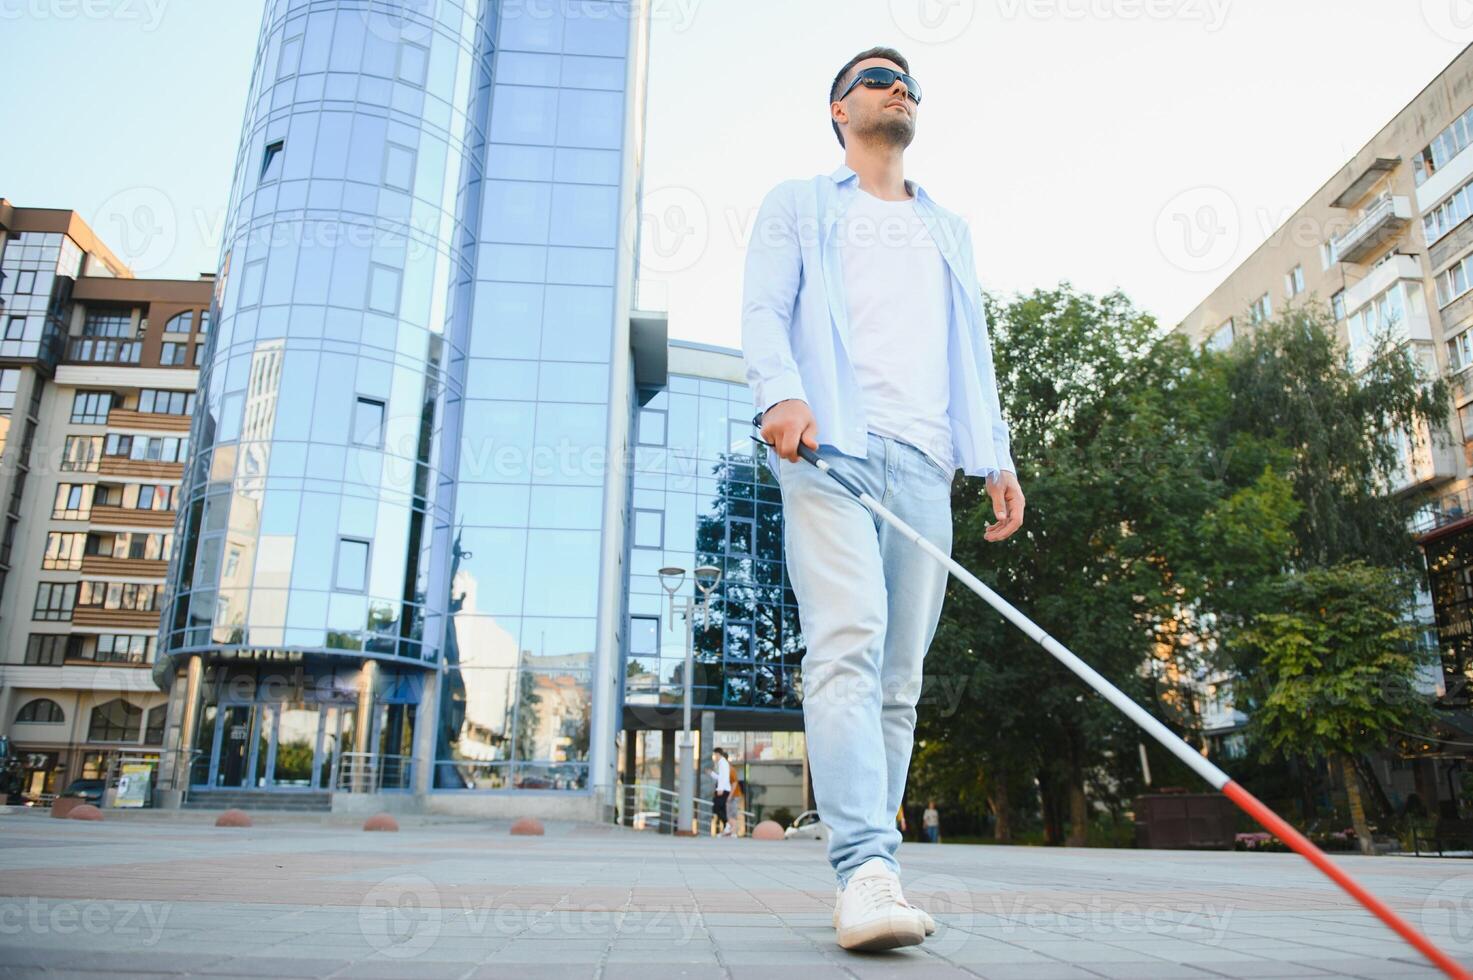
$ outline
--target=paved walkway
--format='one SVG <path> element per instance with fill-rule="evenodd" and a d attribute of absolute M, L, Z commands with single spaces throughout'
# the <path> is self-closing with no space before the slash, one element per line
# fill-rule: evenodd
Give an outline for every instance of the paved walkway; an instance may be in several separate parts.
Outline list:
<path fill-rule="evenodd" d="M 904 844 L 906 895 L 934 912 L 941 929 L 921 947 L 887 953 L 850 954 L 835 946 L 830 920 L 834 889 L 820 843 L 671 839 L 610 827 L 550 824 L 546 837 L 510 837 L 507 822 L 411 824 L 398 833 L 364 833 L 352 825 L 286 819 L 246 829 L 218 829 L 206 822 L 133 815 L 91 823 L 27 814 L 0 817 L 0 977 L 125 975 L 447 978 L 472 977 L 754 977 L 841 977 L 1122 978 L 1433 977 L 1416 954 L 1292 855 L 1085 850 Z M 1345 866 L 1465 962 L 1473 964 L 1473 863 L 1454 860 L 1346 857 Z"/>

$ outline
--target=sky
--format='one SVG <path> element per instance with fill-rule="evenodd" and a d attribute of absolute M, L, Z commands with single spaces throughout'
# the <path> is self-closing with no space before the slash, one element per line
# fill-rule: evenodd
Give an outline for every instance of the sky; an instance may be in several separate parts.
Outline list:
<path fill-rule="evenodd" d="M 900 49 L 923 88 L 916 138 L 905 154 L 905 174 L 971 226 L 982 287 L 1004 296 L 1066 281 L 1091 293 L 1119 289 L 1167 326 L 1179 321 L 1473 39 L 1473 5 L 1459 0 L 654 0 L 640 278 L 670 313 L 671 337 L 739 347 L 742 258 L 749 225 L 764 194 L 781 180 L 830 172 L 844 160 L 828 122 L 827 86 L 849 57 L 875 44 Z M 189 278 L 215 267 L 261 10 L 260 0 L 0 0 L 0 30 L 8 54 L 0 63 L 0 114 L 9 137 L 0 159 L 0 194 L 18 206 L 75 208 L 140 275 Z M 1205 257 L 1183 237 L 1207 202 L 1231 232 Z"/>

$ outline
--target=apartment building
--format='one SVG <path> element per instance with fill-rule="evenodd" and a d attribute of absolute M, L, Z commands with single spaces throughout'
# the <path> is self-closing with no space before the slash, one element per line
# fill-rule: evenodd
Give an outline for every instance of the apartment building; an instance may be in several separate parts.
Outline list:
<path fill-rule="evenodd" d="M 0 198 L 0 412 L 0 498 L 6 501 L 0 552 L 0 734 L 7 734 L 24 765 L 23 793 L 40 801 L 78 779 L 103 779 L 123 761 L 156 759 L 163 734 L 167 700 L 150 679 L 197 378 L 196 364 L 207 334 L 213 275 L 189 281 L 137 279 L 74 211 L 17 207 Z"/>
<path fill-rule="evenodd" d="M 1387 333 L 1432 376 L 1452 380 L 1454 417 L 1450 435 L 1440 439 L 1423 429 L 1398 434 L 1399 470 L 1391 489 L 1421 503 L 1414 526 L 1427 561 L 1428 579 L 1417 603 L 1423 643 L 1440 651 L 1442 670 L 1430 672 L 1425 688 L 1442 709 L 1435 739 L 1411 739 L 1376 761 L 1378 777 L 1393 808 L 1415 793 L 1431 809 L 1434 800 L 1448 810 L 1455 794 L 1445 777 L 1449 765 L 1460 765 L 1473 732 L 1469 682 L 1473 675 L 1473 511 L 1469 478 L 1473 460 L 1473 212 L 1473 60 L 1473 46 L 1464 50 L 1306 201 L 1174 329 L 1194 341 L 1220 350 L 1292 305 L 1318 304 L 1331 313 L 1352 366 L 1361 367 L 1375 337 Z M 1217 736 L 1230 736 L 1244 716 L 1219 702 Z"/>

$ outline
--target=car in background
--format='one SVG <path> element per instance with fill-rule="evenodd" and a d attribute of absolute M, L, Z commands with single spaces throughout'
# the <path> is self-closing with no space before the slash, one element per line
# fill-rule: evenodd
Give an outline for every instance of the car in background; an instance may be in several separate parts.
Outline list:
<path fill-rule="evenodd" d="M 101 807 L 105 788 L 105 780 L 98 778 L 81 778 L 72 781 L 60 795 L 61 798 L 70 797 L 83 799 L 86 803 Z"/>
<path fill-rule="evenodd" d="M 824 841 L 828 840 L 830 830 L 827 825 L 820 820 L 817 810 L 808 810 L 801 813 L 784 832 L 784 839 L 807 839 Z"/>

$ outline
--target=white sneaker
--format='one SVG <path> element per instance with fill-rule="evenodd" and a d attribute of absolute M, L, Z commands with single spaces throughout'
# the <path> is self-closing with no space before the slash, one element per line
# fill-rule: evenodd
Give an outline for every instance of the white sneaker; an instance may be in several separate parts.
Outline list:
<path fill-rule="evenodd" d="M 936 931 L 936 925 L 934 919 L 924 910 L 912 904 L 904 898 L 902 892 L 901 904 L 910 909 L 919 916 L 923 926 L 925 936 L 932 936 Z M 843 889 L 836 888 L 836 903 L 833 915 L 833 925 L 837 931 L 839 923 L 839 907 Z"/>
<path fill-rule="evenodd" d="M 926 935 L 924 923 L 914 907 L 904 904 L 898 878 L 881 858 L 873 858 L 860 866 L 850 877 L 847 886 L 838 892 L 833 920 L 839 945 L 845 949 L 878 950 L 920 944 Z"/>

